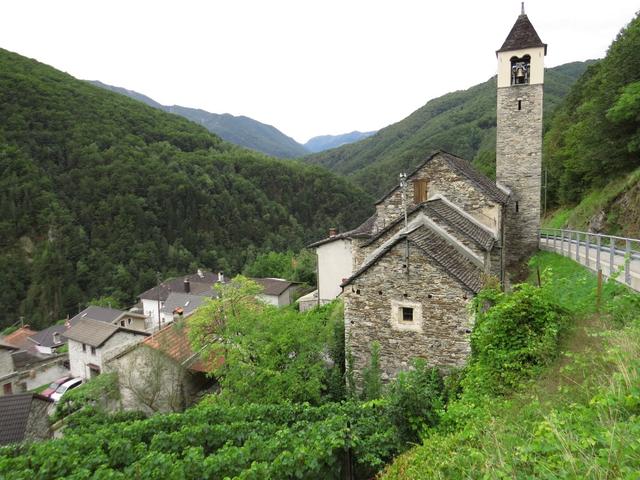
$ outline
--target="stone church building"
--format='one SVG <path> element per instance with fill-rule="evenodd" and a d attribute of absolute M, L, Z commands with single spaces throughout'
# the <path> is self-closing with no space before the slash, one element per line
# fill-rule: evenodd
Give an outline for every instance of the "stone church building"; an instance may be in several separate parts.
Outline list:
<path fill-rule="evenodd" d="M 540 181 L 542 136 L 543 62 L 547 47 L 541 40 L 523 10 L 497 54 L 498 59 L 497 96 L 497 181 L 490 180 L 474 168 L 469 161 L 443 151 L 434 152 L 411 172 L 401 176 L 401 182 L 377 202 L 375 214 L 353 231 L 341 233 L 331 232 L 329 237 L 312 245 L 318 256 L 318 303 L 324 303 L 341 294 L 344 300 L 346 345 L 354 359 L 353 367 L 357 380 L 368 363 L 373 342 L 379 342 L 383 380 L 390 380 L 401 370 L 409 368 L 413 358 L 422 357 L 431 365 L 445 369 L 463 365 L 470 352 L 469 336 L 474 322 L 468 304 L 482 287 L 486 278 L 493 276 L 505 284 L 524 259 L 536 250 L 540 216 Z"/>

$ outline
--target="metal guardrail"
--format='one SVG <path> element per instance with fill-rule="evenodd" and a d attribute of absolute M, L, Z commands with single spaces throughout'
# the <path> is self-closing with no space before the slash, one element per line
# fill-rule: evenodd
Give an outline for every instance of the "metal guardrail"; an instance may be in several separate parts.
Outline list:
<path fill-rule="evenodd" d="M 602 256 L 608 257 L 609 270 L 610 274 L 616 270 L 615 257 L 618 256 L 624 258 L 624 280 L 627 285 L 631 285 L 631 261 L 640 260 L 640 239 L 631 238 L 565 229 L 541 228 L 539 232 L 539 239 L 546 239 L 548 243 L 552 243 L 554 250 L 558 250 L 558 243 L 560 251 L 564 256 L 566 247 L 566 252 L 570 259 L 573 255 L 579 264 L 581 247 L 584 253 L 586 267 L 590 267 L 590 258 L 589 253 L 592 249 L 596 249 L 596 262 L 594 266 L 596 270 L 601 270 L 603 262 Z"/>

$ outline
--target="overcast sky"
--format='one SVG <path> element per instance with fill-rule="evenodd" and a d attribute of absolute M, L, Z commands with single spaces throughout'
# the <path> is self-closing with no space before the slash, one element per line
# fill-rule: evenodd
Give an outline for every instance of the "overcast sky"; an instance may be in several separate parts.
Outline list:
<path fill-rule="evenodd" d="M 464 89 L 488 79 L 496 70 L 495 52 L 501 45 L 520 12 L 519 0 L 442 0 L 438 1 L 414 0 L 377 1 L 333 0 L 123 1 L 8 0 L 0 2 L 0 47 L 31 57 L 82 79 L 96 80 L 138 91 L 161 103 L 201 108 L 216 113 L 242 114 L 274 126 L 302 143 L 316 135 L 376 130 L 404 118 L 432 98 L 457 89 Z M 618 32 L 640 8 L 636 0 L 532 0 L 525 3 L 526 12 L 544 42 L 549 43 L 546 67 L 574 61 L 602 57 Z"/>

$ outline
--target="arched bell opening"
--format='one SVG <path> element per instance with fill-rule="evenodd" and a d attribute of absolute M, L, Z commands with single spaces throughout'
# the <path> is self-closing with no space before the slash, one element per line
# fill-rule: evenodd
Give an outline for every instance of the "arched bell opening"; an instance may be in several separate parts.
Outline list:
<path fill-rule="evenodd" d="M 511 66 L 511 85 L 524 84 L 528 84 L 530 77 L 530 67 L 531 59 L 530 55 L 525 55 L 519 58 L 515 56 L 510 58 Z"/>

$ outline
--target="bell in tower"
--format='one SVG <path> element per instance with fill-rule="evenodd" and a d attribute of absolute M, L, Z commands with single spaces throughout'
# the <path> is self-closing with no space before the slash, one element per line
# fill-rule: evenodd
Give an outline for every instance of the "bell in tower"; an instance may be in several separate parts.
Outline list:
<path fill-rule="evenodd" d="M 529 55 L 525 55 L 521 58 L 515 57 L 515 56 L 511 58 L 511 85 L 522 84 L 529 84 L 529 78 L 531 59 Z"/>

